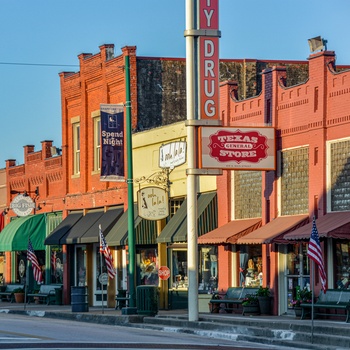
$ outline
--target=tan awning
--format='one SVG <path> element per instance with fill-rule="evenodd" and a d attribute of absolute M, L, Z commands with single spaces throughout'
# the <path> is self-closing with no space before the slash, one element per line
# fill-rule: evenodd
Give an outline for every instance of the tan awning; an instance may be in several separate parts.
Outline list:
<path fill-rule="evenodd" d="M 333 212 L 325 215 L 316 219 L 316 226 L 320 237 L 329 237 L 341 239 L 350 239 L 350 212 Z M 312 221 L 306 225 L 292 232 L 285 235 L 283 239 L 290 240 L 302 240 L 309 239 L 311 234 L 312 226 Z"/>
<path fill-rule="evenodd" d="M 226 243 L 235 244 L 239 238 L 244 236 L 257 229 L 261 226 L 261 218 L 255 218 L 253 219 L 248 219 L 234 220 L 222 226 L 203 235 L 198 238 L 198 244 L 221 244 Z"/>
<path fill-rule="evenodd" d="M 283 235 L 302 226 L 307 223 L 309 216 L 307 215 L 295 215 L 291 216 L 281 216 L 276 218 L 265 225 L 243 237 L 238 239 L 237 244 L 258 244 L 271 243 L 275 240 L 280 239 L 282 235 Z"/>

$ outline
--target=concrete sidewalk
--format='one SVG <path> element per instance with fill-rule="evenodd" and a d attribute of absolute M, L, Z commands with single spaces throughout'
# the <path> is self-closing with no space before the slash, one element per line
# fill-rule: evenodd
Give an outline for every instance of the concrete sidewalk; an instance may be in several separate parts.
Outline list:
<path fill-rule="evenodd" d="M 344 322 L 343 318 L 336 320 L 327 320 L 317 319 L 313 321 L 297 319 L 293 316 L 243 316 L 239 314 L 221 314 L 200 313 L 198 322 L 188 322 L 188 310 L 159 310 L 158 314 L 154 317 L 139 315 L 124 315 L 120 310 L 104 307 L 89 307 L 88 312 L 72 312 L 72 305 L 19 304 L 4 302 L 0 302 L 0 312 L 23 314 L 40 317 L 46 317 L 114 325 L 153 329 L 161 331 L 190 333 L 202 336 L 254 342 L 300 349 L 318 349 L 323 350 L 350 349 L 350 324 Z"/>

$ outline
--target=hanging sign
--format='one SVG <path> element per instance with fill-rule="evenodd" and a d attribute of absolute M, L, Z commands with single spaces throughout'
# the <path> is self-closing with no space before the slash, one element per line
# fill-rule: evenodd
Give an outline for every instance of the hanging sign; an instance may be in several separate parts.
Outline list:
<path fill-rule="evenodd" d="M 274 128 L 248 128 L 226 127 L 216 128 L 218 127 L 202 127 L 200 130 L 200 168 L 207 168 L 233 169 L 246 170 L 275 170 L 276 166 L 275 161 L 275 132 Z"/>
<path fill-rule="evenodd" d="M 18 194 L 13 200 L 10 204 L 10 207 L 14 212 L 17 216 L 27 216 L 32 213 L 35 207 L 35 203 L 34 202 L 29 196 L 24 196 L 26 195 Z"/>
<path fill-rule="evenodd" d="M 172 169 L 185 163 L 186 161 L 186 141 L 178 141 L 162 145 L 159 150 L 159 164 L 160 168 L 167 169 Z"/>
<path fill-rule="evenodd" d="M 163 189 L 158 187 L 146 187 L 137 192 L 138 200 L 138 212 L 139 216 L 145 219 L 152 220 L 160 220 L 166 218 L 169 214 L 168 196 L 167 191 Z"/>

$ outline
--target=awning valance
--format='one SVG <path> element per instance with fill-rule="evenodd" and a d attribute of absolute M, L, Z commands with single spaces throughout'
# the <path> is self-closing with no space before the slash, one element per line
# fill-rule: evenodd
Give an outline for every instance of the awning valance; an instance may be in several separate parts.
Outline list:
<path fill-rule="evenodd" d="M 277 243 L 279 238 L 283 235 L 293 230 L 302 226 L 307 223 L 308 219 L 308 215 L 293 215 L 291 216 L 281 216 L 276 218 L 265 225 L 237 240 L 237 244 L 257 244 L 272 243 L 276 240 Z"/>
<path fill-rule="evenodd" d="M 324 237 L 328 237 L 340 239 L 350 239 L 350 212 L 332 212 L 325 215 L 316 219 L 316 225 L 318 233 L 320 238 Z M 285 235 L 283 239 L 290 240 L 305 240 L 310 238 L 312 229 L 312 221 L 306 225 L 296 230 Z"/>
<path fill-rule="evenodd" d="M 138 214 L 138 208 L 137 204 L 134 204 L 134 217 L 135 239 L 135 244 L 138 245 L 156 244 L 157 230 L 156 221 L 148 220 L 141 218 Z M 111 229 L 109 235 L 105 238 L 109 246 L 123 246 L 128 245 L 128 226 L 129 214 L 127 209 L 121 216 L 120 219 Z"/>
<path fill-rule="evenodd" d="M 175 214 L 169 221 L 162 231 L 157 239 L 157 243 L 162 243 L 187 242 L 187 200 L 185 200 Z M 217 227 L 217 219 L 214 213 L 217 213 L 216 200 L 216 192 L 212 192 L 208 193 L 203 193 L 199 195 L 197 208 L 198 218 L 198 225 L 199 237 L 201 232 L 206 233 L 213 229 Z M 203 215 L 207 209 L 209 210 L 208 215 Z"/>
<path fill-rule="evenodd" d="M 46 234 L 46 214 L 39 214 L 37 215 L 32 215 L 24 217 L 20 217 L 12 221 L 1 231 L 0 236 L 0 251 L 22 251 L 27 250 L 28 246 L 28 240 L 30 237 L 34 250 L 45 250 L 44 241 Z"/>
<path fill-rule="evenodd" d="M 248 219 L 234 220 L 218 228 L 203 235 L 198 238 L 198 244 L 235 244 L 239 238 L 240 238 L 259 228 L 261 225 L 261 218 L 255 218 L 253 219 Z"/>

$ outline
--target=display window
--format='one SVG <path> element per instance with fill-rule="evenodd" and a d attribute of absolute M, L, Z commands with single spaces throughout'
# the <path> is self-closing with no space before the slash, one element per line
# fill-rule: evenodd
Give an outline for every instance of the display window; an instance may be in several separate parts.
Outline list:
<path fill-rule="evenodd" d="M 343 240 L 337 240 L 334 245 L 335 251 L 335 262 L 334 266 L 335 270 L 335 284 L 334 288 L 346 289 L 350 289 L 350 261 L 349 257 L 350 251 L 350 242 Z"/>
<path fill-rule="evenodd" d="M 199 286 L 198 288 L 199 292 L 211 293 L 216 290 L 217 290 L 218 286 L 218 251 L 217 246 L 201 246 L 199 250 Z"/>
<path fill-rule="evenodd" d="M 240 275 L 240 285 L 247 287 L 258 287 L 262 285 L 263 276 L 262 267 L 263 267 L 262 260 L 262 245 L 261 244 L 257 245 L 240 245 L 240 265 L 239 269 Z"/>
<path fill-rule="evenodd" d="M 183 249 L 172 249 L 171 254 L 171 280 L 172 284 L 171 287 L 175 289 L 188 289 L 188 282 L 187 259 L 187 250 Z"/>
<path fill-rule="evenodd" d="M 159 282 L 158 271 L 159 265 L 158 261 L 157 248 L 147 248 L 145 249 L 137 249 L 136 253 L 137 273 L 138 285 L 157 285 L 158 287 Z"/>
<path fill-rule="evenodd" d="M 84 246 L 77 246 L 76 249 L 76 265 L 75 263 L 76 271 L 76 286 L 87 286 L 86 272 L 87 266 L 87 252 L 85 244 Z"/>
<path fill-rule="evenodd" d="M 51 266 L 51 283 L 58 284 L 63 284 L 63 251 L 61 247 L 52 247 L 51 250 L 50 262 Z"/>

